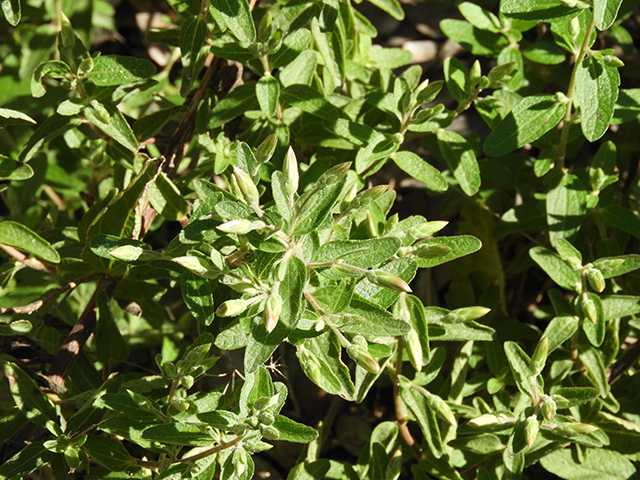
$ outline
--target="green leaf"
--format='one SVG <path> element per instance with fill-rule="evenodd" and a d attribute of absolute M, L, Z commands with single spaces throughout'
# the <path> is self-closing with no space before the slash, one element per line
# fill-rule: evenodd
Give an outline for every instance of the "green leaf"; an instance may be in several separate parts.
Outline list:
<path fill-rule="evenodd" d="M 279 76 L 280 81 L 285 88 L 296 84 L 310 86 L 314 74 L 317 68 L 319 54 L 313 50 L 305 50 L 292 62 L 280 69 L 278 77 Z"/>
<path fill-rule="evenodd" d="M 45 261 L 56 264 L 60 262 L 60 256 L 50 243 L 22 224 L 13 221 L 5 220 L 0 223 L 0 243 L 11 246 L 19 250 L 38 257 Z"/>
<path fill-rule="evenodd" d="M 374 5 L 387 13 L 397 20 L 401 21 L 405 18 L 404 11 L 401 5 L 398 0 L 367 0 Z"/>
<path fill-rule="evenodd" d="M 1 5 L 5 18 L 9 24 L 13 26 L 17 26 L 21 19 L 21 5 L 20 0 L 2 0 Z"/>
<path fill-rule="evenodd" d="M 564 400 L 557 400 L 558 408 L 572 408 L 570 407 L 581 405 L 589 401 L 596 399 L 600 394 L 595 388 L 587 387 L 565 387 L 554 390 L 554 395 L 562 396 Z"/>
<path fill-rule="evenodd" d="M 182 72 L 182 78 L 181 95 L 186 96 L 192 84 L 197 78 L 203 65 L 202 58 L 202 50 L 208 33 L 206 21 L 199 15 L 186 18 L 180 28 L 180 38 L 179 42 L 183 69 Z"/>
<path fill-rule="evenodd" d="M 48 141 L 61 135 L 68 130 L 80 125 L 83 120 L 77 117 L 67 117 L 58 115 L 54 115 L 48 117 L 45 121 L 40 124 L 20 153 L 19 160 L 24 163 L 29 162 L 34 155 L 39 152 L 43 144 Z"/>
<path fill-rule="evenodd" d="M 627 208 L 618 204 L 613 204 L 599 210 L 605 222 L 614 227 L 622 231 L 630 234 L 639 239 L 640 239 L 640 219 Z"/>
<path fill-rule="evenodd" d="M 181 289 L 184 301 L 192 314 L 198 322 L 204 325 L 210 325 L 214 319 L 215 307 L 214 298 L 214 294 L 217 284 L 213 280 L 200 277 L 186 270 L 181 276 Z"/>
<path fill-rule="evenodd" d="M 565 238 L 569 240 L 575 239 L 585 217 L 587 212 L 587 191 L 582 182 L 576 175 L 566 174 L 560 180 L 555 187 L 550 190 L 547 194 L 546 199 L 547 223 L 549 227 L 549 237 L 552 244 L 558 239 Z"/>
<path fill-rule="evenodd" d="M 587 56 L 581 63 L 576 72 L 575 83 L 575 99 L 580 108 L 581 114 L 580 118 L 583 133 L 590 142 L 594 142 L 603 136 L 610 124 L 614 113 L 615 103 L 618 97 L 618 89 L 620 82 L 620 75 L 616 67 L 606 65 L 603 61 L 597 59 L 593 56 Z"/>
<path fill-rule="evenodd" d="M 566 57 L 564 52 L 557 44 L 552 41 L 543 41 L 545 40 L 535 42 L 525 48 L 522 53 L 524 57 L 533 62 L 548 65 L 556 65 L 565 61 Z"/>
<path fill-rule="evenodd" d="M 343 49 L 338 32 L 322 31 L 317 18 L 313 18 L 311 22 L 311 31 L 315 42 L 324 62 L 325 67 L 332 79 L 335 86 L 338 87 L 342 86 L 343 81 L 344 65 L 345 62 Z"/>
<path fill-rule="evenodd" d="M 545 329 L 544 336 L 549 339 L 549 354 L 559 347 L 567 340 L 572 337 L 579 327 L 579 320 L 574 316 L 560 316 L 554 318 Z"/>
<path fill-rule="evenodd" d="M 365 277 L 360 280 L 356 285 L 355 292 L 364 298 L 386 309 L 393 304 L 401 293 L 399 291 L 384 287 L 373 283 Z M 399 277 L 408 284 L 412 281 L 415 276 L 417 269 L 417 265 L 413 259 L 409 258 L 395 259 L 381 266 L 378 270 L 391 273 Z"/>
<path fill-rule="evenodd" d="M 438 130 L 437 135 L 438 145 L 441 151 L 445 161 L 466 195 L 471 196 L 476 194 L 480 188 L 481 182 L 480 171 L 475 152 L 471 145 L 458 133 L 448 130 Z"/>
<path fill-rule="evenodd" d="M 99 57 L 94 60 L 94 67 L 86 77 L 98 86 L 118 86 L 147 79 L 154 75 L 156 71 L 155 66 L 150 62 L 146 60 L 129 56 L 104 55 Z"/>
<path fill-rule="evenodd" d="M 149 402 L 143 402 L 135 401 L 130 394 L 106 393 L 100 397 L 99 403 L 106 405 L 110 409 L 127 418 L 147 425 L 161 422 L 161 411 Z M 142 396 L 136 395 L 136 399 Z"/>
<path fill-rule="evenodd" d="M 84 114 L 91 123 L 128 150 L 133 153 L 138 153 L 139 145 L 135 135 L 129 124 L 120 110 L 112 103 L 109 102 L 99 105 L 97 108 L 92 105 L 87 107 L 83 110 Z M 102 107 L 109 114 L 106 118 L 100 111 Z"/>
<path fill-rule="evenodd" d="M 420 427 L 431 452 L 436 458 L 440 458 L 443 454 L 443 445 L 439 426 L 434 412 L 427 400 L 422 394 L 411 387 L 411 382 L 403 376 L 399 376 L 401 388 L 400 393 L 402 400 L 416 419 Z"/>
<path fill-rule="evenodd" d="M 635 422 L 624 419 L 610 414 L 606 412 L 600 412 L 596 420 L 593 424 L 597 426 L 609 437 L 610 441 L 608 448 L 622 454 L 628 459 L 637 462 L 640 455 L 640 426 Z"/>
<path fill-rule="evenodd" d="M 539 208 L 535 203 L 528 202 L 510 209 L 505 212 L 496 226 L 494 232 L 497 239 L 506 235 L 523 231 L 539 231 L 546 227 L 547 223 L 547 217 L 545 212 Z"/>
<path fill-rule="evenodd" d="M 174 119 L 179 120 L 189 111 L 188 108 L 182 105 L 176 105 L 171 107 L 165 108 L 144 116 L 135 121 L 132 126 L 134 132 L 139 141 L 143 141 L 152 137 L 159 133 L 161 130 L 169 121 Z"/>
<path fill-rule="evenodd" d="M 606 369 L 601 351 L 591 346 L 589 346 L 579 351 L 579 360 L 586 369 L 588 378 L 597 389 L 602 397 L 603 398 L 608 398 L 610 387 L 607 380 L 608 379 Z"/>
<path fill-rule="evenodd" d="M 601 299 L 603 306 L 605 321 L 608 321 L 626 316 L 640 314 L 640 297 L 627 295 L 603 295 Z"/>
<path fill-rule="evenodd" d="M 526 20 L 550 20 L 562 17 L 569 14 L 579 13 L 579 10 L 557 0 L 502 0 L 500 6 L 501 13 L 516 18 Z"/>
<path fill-rule="evenodd" d="M 315 429 L 294 421 L 281 415 L 276 415 L 273 425 L 278 431 L 280 435 L 278 439 L 285 441 L 301 443 L 308 443 L 314 440 L 318 437 L 318 433 Z"/>
<path fill-rule="evenodd" d="M 156 177 L 154 181 L 150 186 L 147 192 L 148 199 L 155 210 L 168 220 L 180 221 L 186 218 L 189 211 L 189 205 L 173 182 L 169 178 L 162 170 Z"/>
<path fill-rule="evenodd" d="M 31 377 L 21 369 L 12 363 L 6 362 L 2 362 L 5 376 L 8 379 L 10 392 L 16 405 L 28 420 L 44 427 L 47 421 L 57 421 L 57 416 L 55 408 L 49 399 Z"/>
<path fill-rule="evenodd" d="M 361 317 L 360 321 L 357 320 L 340 328 L 343 332 L 363 335 L 368 337 L 395 336 L 403 335 L 409 332 L 410 326 L 406 323 L 397 319 L 384 309 L 373 303 L 361 297 L 357 294 L 354 294 L 349 307 L 345 309 L 344 313 L 350 315 Z"/>
<path fill-rule="evenodd" d="M 633 477 L 637 470 L 630 461 L 626 459 L 619 453 L 611 450 L 599 448 L 586 448 L 580 461 L 577 461 L 575 454 L 569 447 L 553 452 L 541 458 L 540 463 L 545 470 L 565 480 L 626 480 Z"/>
<path fill-rule="evenodd" d="M 551 278 L 557 284 L 565 289 L 579 291 L 580 277 L 580 273 L 574 270 L 554 252 L 543 247 L 538 246 L 531 249 L 529 253 L 531 257 Z"/>
<path fill-rule="evenodd" d="M 602 302 L 597 294 L 588 291 L 587 295 L 595 307 L 597 318 L 595 324 L 584 312 L 582 315 L 582 327 L 588 339 L 592 345 L 599 347 L 603 343 L 606 330 L 606 326 L 604 316 L 604 309 Z"/>
<path fill-rule="evenodd" d="M 534 95 L 523 98 L 506 117 L 502 120 L 485 141 L 484 150 L 487 155 L 496 157 L 506 155 L 512 151 L 536 140 L 557 125 L 562 118 L 566 110 L 566 105 L 558 100 L 554 95 L 542 94 Z"/>
<path fill-rule="evenodd" d="M 135 461 L 129 454 L 121 442 L 112 438 L 96 435 L 90 435 L 87 439 L 82 448 L 93 460 L 111 470 L 121 472 L 134 465 Z"/>
<path fill-rule="evenodd" d="M 149 440 L 166 444 L 171 445 L 204 446 L 211 446 L 214 440 L 206 425 L 187 423 L 179 423 L 174 423 L 152 426 L 145 429 L 142 433 L 142 439 Z"/>
<path fill-rule="evenodd" d="M 439 170 L 434 167 L 425 160 L 413 152 L 404 150 L 394 153 L 391 157 L 398 167 L 415 179 L 424 183 L 428 189 L 437 192 L 445 192 L 448 188 L 448 183 Z"/>
<path fill-rule="evenodd" d="M 353 240 L 333 241 L 323 244 L 318 250 L 314 258 L 314 262 L 332 262 L 339 261 L 345 264 L 361 268 L 366 269 L 376 266 L 392 257 L 398 250 L 401 245 L 401 241 L 397 238 L 393 237 L 386 237 L 361 240 Z"/>
<path fill-rule="evenodd" d="M 492 13 L 471 2 L 463 2 L 458 7 L 459 10 L 468 22 L 472 24 L 478 29 L 490 31 L 495 33 L 499 33 L 502 27 L 501 28 L 500 20 Z"/>
<path fill-rule="evenodd" d="M 252 44 L 256 42 L 256 28 L 252 16 L 248 0 L 211 0 L 211 8 L 210 10 L 216 21 L 220 20 L 236 37 L 241 42 L 247 44 Z"/>
<path fill-rule="evenodd" d="M 454 57 L 449 57 L 444 60 L 443 67 L 447 87 L 452 96 L 460 103 L 464 102 L 468 98 L 471 93 L 469 89 L 469 73 L 460 60 Z"/>
<path fill-rule="evenodd" d="M 609 29 L 616 19 L 619 10 L 623 0 L 594 0 L 593 5 L 593 14 L 595 18 L 595 25 L 599 31 L 603 31 Z"/>
<path fill-rule="evenodd" d="M 256 83 L 256 95 L 262 112 L 268 117 L 272 118 L 276 116 L 279 103 L 280 86 L 278 80 L 271 76 L 264 76 Z"/>
<path fill-rule="evenodd" d="M 286 105 L 293 106 L 305 112 L 325 120 L 336 122 L 342 115 L 341 111 L 327 100 L 322 93 L 315 89 L 306 85 L 300 85 L 299 84 L 289 86 L 281 91 L 281 98 Z"/>
<path fill-rule="evenodd" d="M 128 358 L 129 350 L 128 345 L 123 338 L 111 310 L 109 299 L 104 290 L 99 290 L 97 294 L 97 308 L 98 318 L 96 326 L 96 350 L 98 360 L 102 362 L 120 362 L 124 361 Z"/>
<path fill-rule="evenodd" d="M 428 321 L 427 325 L 429 338 L 434 341 L 466 341 L 470 340 L 477 341 L 491 341 L 495 339 L 495 329 L 472 321 L 465 323 L 448 323 L 437 321 Z"/>
<path fill-rule="evenodd" d="M 531 360 L 529 356 L 525 353 L 517 343 L 510 341 L 504 343 L 504 348 L 513 376 L 520 391 L 533 399 L 535 396 L 532 384 L 534 376 L 530 368 Z"/>
<path fill-rule="evenodd" d="M 460 44 L 474 55 L 493 56 L 497 56 L 502 49 L 508 45 L 508 42 L 504 35 L 499 34 L 477 28 L 471 24 L 465 21 L 454 19 L 445 19 L 440 22 L 440 28 L 445 35 Z"/>
<path fill-rule="evenodd" d="M 29 444 L 2 465 L 0 467 L 0 478 L 10 480 L 8 479 L 26 478 L 33 471 L 47 464 L 54 453 L 44 448 L 44 441 L 37 441 Z"/>
<path fill-rule="evenodd" d="M 429 268 L 449 262 L 461 257 L 471 254 L 479 250 L 482 246 L 482 242 L 474 236 L 468 235 L 459 235 L 452 237 L 436 237 L 424 240 L 416 244 L 415 246 L 437 244 L 444 245 L 452 249 L 451 251 L 442 256 L 433 258 L 414 258 L 419 268 Z"/>
<path fill-rule="evenodd" d="M 242 115 L 247 111 L 256 109 L 259 105 L 256 96 L 256 83 L 250 82 L 236 88 L 217 103 L 210 113 L 209 125 L 209 129 L 214 129 L 219 127 Z"/>
<path fill-rule="evenodd" d="M 36 121 L 29 116 L 19 111 L 4 108 L 0 108 L 0 128 L 3 128 L 7 126 L 21 125 L 36 124 Z"/>

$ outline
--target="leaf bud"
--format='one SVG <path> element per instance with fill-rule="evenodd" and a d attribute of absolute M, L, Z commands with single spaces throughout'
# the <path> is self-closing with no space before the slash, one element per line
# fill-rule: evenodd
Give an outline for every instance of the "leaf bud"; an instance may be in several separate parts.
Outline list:
<path fill-rule="evenodd" d="M 599 428 L 592 425 L 581 423 L 563 423 L 558 425 L 555 429 L 571 434 L 572 433 L 585 434 L 589 434 L 595 432 Z"/>
<path fill-rule="evenodd" d="M 340 261 L 337 261 L 332 264 L 332 269 L 338 273 L 342 275 L 355 278 L 359 278 L 363 276 L 366 272 L 366 270 L 351 265 L 345 264 Z"/>
<path fill-rule="evenodd" d="M 132 245 L 124 245 L 114 249 L 109 252 L 109 255 L 119 260 L 124 261 L 136 261 L 140 256 L 143 253 L 144 249 L 140 247 Z"/>
<path fill-rule="evenodd" d="M 368 372 L 373 374 L 377 374 L 380 372 L 380 368 L 379 364 L 375 358 L 367 351 L 369 350 L 361 347 L 360 345 L 350 344 L 346 349 L 347 353 L 357 364 Z"/>
<path fill-rule="evenodd" d="M 531 363 L 530 367 L 533 374 L 537 376 L 541 373 L 544 368 L 549 352 L 549 338 L 546 336 L 541 339 L 536 348 L 531 358 Z"/>
<path fill-rule="evenodd" d="M 555 417 L 557 410 L 557 406 L 555 401 L 552 397 L 548 397 L 544 399 L 544 400 L 541 406 L 541 412 L 545 419 L 551 420 Z"/>
<path fill-rule="evenodd" d="M 430 221 L 411 227 L 407 232 L 407 237 L 412 240 L 423 239 L 431 236 L 444 228 L 448 225 L 449 221 Z"/>
<path fill-rule="evenodd" d="M 273 155 L 277 146 L 278 138 L 276 134 L 271 134 L 259 145 L 256 151 L 256 159 L 259 164 L 263 164 L 269 161 Z"/>
<path fill-rule="evenodd" d="M 395 143 L 399 145 L 403 143 L 405 138 L 403 134 L 398 132 L 397 132 L 393 134 L 391 140 Z"/>
<path fill-rule="evenodd" d="M 195 381 L 193 376 L 189 375 L 184 375 L 180 380 L 181 386 L 187 390 L 188 390 L 193 386 Z"/>
<path fill-rule="evenodd" d="M 273 18 L 270 12 L 267 12 L 262 18 L 259 24 L 258 29 L 258 39 L 263 42 L 268 41 L 273 33 Z"/>
<path fill-rule="evenodd" d="M 457 421 L 453 412 L 449 406 L 440 396 L 428 392 L 427 399 L 430 407 L 442 418 L 454 427 L 457 427 Z"/>
<path fill-rule="evenodd" d="M 72 49 L 75 44 L 75 36 L 72 25 L 67 17 L 64 13 L 60 12 L 61 16 L 61 30 L 60 35 L 62 46 L 68 49 Z"/>
<path fill-rule="evenodd" d="M 578 17 L 573 17 L 569 22 L 568 29 L 571 36 L 574 42 L 574 47 L 575 45 L 580 32 L 581 27 Z M 573 6 L 577 5 L 577 0 L 559 0 L 562 2 L 567 4 L 572 3 L 575 5 L 568 5 L 573 7 Z"/>
<path fill-rule="evenodd" d="M 209 271 L 208 265 L 205 260 L 199 257 L 193 256 L 180 256 L 172 259 L 173 262 L 177 263 L 187 269 L 201 276 L 206 275 Z"/>
<path fill-rule="evenodd" d="M 531 447 L 534 443 L 538 434 L 539 429 L 540 425 L 536 415 L 530 415 L 525 421 L 525 427 L 524 429 L 526 442 L 528 447 Z"/>
<path fill-rule="evenodd" d="M 90 56 L 85 57 L 80 63 L 78 67 L 77 73 L 79 78 L 81 79 L 86 77 L 90 74 L 94 67 L 94 59 Z"/>
<path fill-rule="evenodd" d="M 468 322 L 473 321 L 484 316 L 492 310 L 490 308 L 481 306 L 473 306 L 471 307 L 465 307 L 454 310 L 447 314 L 443 319 L 444 321 L 455 322 Z"/>
<path fill-rule="evenodd" d="M 100 122 L 107 124 L 111 124 L 111 118 L 109 113 L 105 107 L 97 101 L 93 100 L 90 105 L 91 109 L 92 109 L 95 116 Z"/>
<path fill-rule="evenodd" d="M 609 67 L 620 68 L 625 66 L 624 62 L 617 57 L 613 55 L 604 55 L 602 60 L 605 65 Z"/>
<path fill-rule="evenodd" d="M 299 185 L 299 175 L 297 158 L 291 146 L 289 147 L 283 163 L 283 172 L 285 187 L 289 196 L 291 197 L 297 192 Z"/>
<path fill-rule="evenodd" d="M 590 268 L 587 274 L 587 278 L 590 285 L 593 289 L 600 293 L 604 291 L 606 284 L 602 271 L 596 268 Z"/>
<path fill-rule="evenodd" d="M 234 166 L 233 176 L 235 179 L 244 199 L 249 205 L 253 205 L 257 206 L 259 202 L 259 193 L 257 188 L 251 177 L 243 170 Z"/>
<path fill-rule="evenodd" d="M 416 101 L 418 105 L 426 104 L 434 100 L 435 98 L 441 90 L 445 82 L 441 80 L 429 82 L 428 80 L 424 80 L 417 88 L 418 93 L 416 97 Z"/>
<path fill-rule="evenodd" d="M 500 88 L 511 81 L 517 69 L 517 66 L 515 62 L 509 62 L 495 67 L 491 69 L 488 75 L 489 85 L 492 88 Z"/>
<path fill-rule="evenodd" d="M 264 396 L 259 398 L 254 402 L 252 406 L 254 410 L 259 411 L 263 411 L 270 408 L 278 403 L 279 398 L 279 394 L 276 394 L 272 396 Z"/>
<path fill-rule="evenodd" d="M 172 405 L 172 407 L 175 411 L 179 412 L 183 412 L 189 409 L 190 404 L 187 400 L 179 398 L 180 399 L 175 399 Z"/>
<path fill-rule="evenodd" d="M 473 88 L 474 87 L 479 84 L 479 82 L 482 75 L 482 71 L 481 66 L 479 60 L 475 60 L 475 61 L 470 69 L 469 74 L 469 82 Z"/>
<path fill-rule="evenodd" d="M 468 425 L 475 427 L 482 427 L 492 425 L 496 425 L 511 424 L 515 423 L 515 419 L 507 414 L 498 412 L 484 414 L 478 417 L 469 420 Z"/>
<path fill-rule="evenodd" d="M 239 219 L 226 222 L 218 226 L 217 229 L 225 233 L 241 234 L 245 234 L 253 230 L 254 226 L 251 221 L 244 219 Z"/>
<path fill-rule="evenodd" d="M 263 315 L 265 328 L 269 332 L 273 331 L 277 324 L 280 316 L 282 305 L 282 300 L 279 294 L 274 292 L 269 297 L 267 300 Z"/>
<path fill-rule="evenodd" d="M 580 307 L 584 315 L 594 324 L 596 324 L 598 316 L 596 306 L 593 300 L 586 296 L 580 297 Z"/>
<path fill-rule="evenodd" d="M 418 332 L 415 329 L 411 328 L 409 332 L 405 334 L 403 338 L 405 347 L 407 351 L 409 358 L 410 362 L 415 369 L 419 372 L 422 370 L 423 364 L 423 351 Z"/>
<path fill-rule="evenodd" d="M 566 258 L 566 262 L 574 271 L 578 271 L 582 266 L 581 262 L 579 258 L 574 256 L 570 256 Z"/>
<path fill-rule="evenodd" d="M 239 423 L 233 426 L 233 433 L 238 436 L 244 435 L 249 429 L 248 425 L 247 425 L 243 423 Z"/>
<path fill-rule="evenodd" d="M 366 276 L 369 281 L 374 284 L 383 287 L 402 292 L 411 293 L 412 291 L 408 284 L 400 277 L 387 271 L 377 269 L 367 271 Z"/>
<path fill-rule="evenodd" d="M 230 317 L 237 316 L 244 312 L 248 308 L 249 304 L 246 300 L 240 299 L 234 299 L 226 301 L 219 306 L 215 312 L 217 316 L 224 317 Z"/>
<path fill-rule="evenodd" d="M 280 434 L 277 428 L 276 428 L 272 426 L 265 426 L 261 429 L 262 435 L 262 436 L 268 440 L 277 440 L 280 438 Z"/>
<path fill-rule="evenodd" d="M 258 415 L 258 419 L 262 425 L 271 425 L 275 422 L 275 418 L 273 414 L 269 412 L 265 411 L 261 411 Z"/>

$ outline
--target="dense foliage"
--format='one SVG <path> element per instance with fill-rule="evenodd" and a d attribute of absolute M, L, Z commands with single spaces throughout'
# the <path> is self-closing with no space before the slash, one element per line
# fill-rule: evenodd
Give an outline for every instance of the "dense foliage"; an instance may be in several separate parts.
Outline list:
<path fill-rule="evenodd" d="M 122 36 L 112 4 L 103 0 L 1 0 L 0 41 L 0 249 L 0 362 L 5 379 L 0 385 L 0 478 L 223 479 L 277 478 L 310 479 L 626 479 L 635 476 L 640 455 L 640 326 L 639 183 L 640 88 L 636 88 L 637 0 L 517 0 L 456 2 L 438 28 L 461 48 L 427 76 L 406 49 L 377 46 L 377 31 L 357 0 L 174 0 L 152 6 L 144 38 Z M 395 0 L 369 0 L 381 15 L 402 21 L 408 8 Z M 106 33 L 132 50 L 115 54 L 97 39 Z M 400 201 L 407 176 L 417 202 Z M 341 439 L 340 423 L 353 426 L 353 439 Z"/>

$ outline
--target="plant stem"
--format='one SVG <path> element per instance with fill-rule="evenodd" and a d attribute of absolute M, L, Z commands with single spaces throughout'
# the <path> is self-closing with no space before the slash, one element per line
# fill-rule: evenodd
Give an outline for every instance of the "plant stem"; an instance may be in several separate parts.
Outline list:
<path fill-rule="evenodd" d="M 576 57 L 566 96 L 567 97 L 566 110 L 563 120 L 561 135 L 556 156 L 555 169 L 562 170 L 565 166 L 565 162 L 566 150 L 569 136 L 570 128 L 573 122 L 573 117 L 572 113 L 573 105 L 573 99 L 575 87 L 575 80 L 578 69 L 589 47 L 589 43 L 595 26 L 595 17 L 592 12 L 583 41 Z"/>
<path fill-rule="evenodd" d="M 422 459 L 423 455 L 419 447 L 416 443 L 409 430 L 407 425 L 408 421 L 404 414 L 403 404 L 399 393 L 400 387 L 400 383 L 399 376 L 402 370 L 402 361 L 403 341 L 402 337 L 397 337 L 396 363 L 393 384 L 394 403 L 396 414 L 396 419 L 401 434 L 407 445 L 411 448 L 418 459 Z"/>

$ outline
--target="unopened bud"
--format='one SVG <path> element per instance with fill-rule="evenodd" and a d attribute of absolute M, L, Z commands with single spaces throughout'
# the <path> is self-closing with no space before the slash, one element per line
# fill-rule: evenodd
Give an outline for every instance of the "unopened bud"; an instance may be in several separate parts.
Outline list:
<path fill-rule="evenodd" d="M 280 316 L 282 305 L 282 300 L 279 294 L 275 293 L 272 293 L 267 300 L 263 315 L 265 328 L 266 328 L 267 332 L 271 332 L 277 324 Z"/>
<path fill-rule="evenodd" d="M 239 315 L 245 311 L 249 305 L 246 300 L 238 299 L 233 299 L 224 302 L 219 306 L 215 312 L 217 316 L 224 317 L 231 317 Z"/>
<path fill-rule="evenodd" d="M 188 401 L 184 399 L 177 399 L 173 401 L 172 407 L 178 412 L 183 412 L 189 409 L 189 405 L 190 406 Z"/>
<path fill-rule="evenodd" d="M 515 423 L 515 418 L 504 413 L 495 412 L 497 413 L 492 413 L 484 414 L 478 417 L 472 419 L 467 423 L 471 426 L 478 427 L 493 425 L 498 425 L 511 424 Z"/>
<path fill-rule="evenodd" d="M 243 423 L 239 423 L 233 426 L 233 433 L 238 436 L 244 435 L 249 429 L 249 426 Z"/>
<path fill-rule="evenodd" d="M 90 105 L 96 118 L 101 122 L 106 124 L 110 124 L 111 122 L 110 114 L 109 113 L 104 106 L 95 100 L 90 103 Z"/>
<path fill-rule="evenodd" d="M 532 373 L 536 376 L 540 374 L 544 368 L 548 356 L 549 350 L 549 338 L 545 336 L 541 339 L 536 348 L 531 358 L 531 365 L 530 365 Z"/>
<path fill-rule="evenodd" d="M 613 55 L 604 55 L 602 60 L 605 65 L 609 67 L 620 68 L 625 66 L 624 62 L 617 57 Z"/>
<path fill-rule="evenodd" d="M 187 389 L 188 390 L 193 386 L 195 381 L 193 376 L 189 375 L 186 375 L 181 378 L 180 382 L 183 388 Z"/>
<path fill-rule="evenodd" d="M 346 351 L 350 358 L 357 362 L 357 364 L 368 372 L 373 374 L 377 374 L 380 372 L 380 368 L 379 364 L 375 358 L 365 349 L 358 345 L 352 344 L 346 347 Z"/>
<path fill-rule="evenodd" d="M 144 249 L 140 247 L 131 245 L 124 245 L 114 249 L 109 252 L 109 255 L 119 260 L 124 261 L 136 261 L 140 256 L 143 253 Z"/>
<path fill-rule="evenodd" d="M 245 234 L 253 230 L 254 226 L 251 221 L 244 219 L 239 219 L 237 220 L 232 220 L 224 223 L 218 226 L 217 229 L 225 233 Z"/>
<path fill-rule="evenodd" d="M 574 46 L 579 34 L 581 28 L 580 23 L 578 17 L 573 17 L 569 22 L 569 32 L 574 42 Z M 560 0 L 564 3 L 570 2 L 576 4 L 577 4 L 577 0 Z"/>
<path fill-rule="evenodd" d="M 489 83 L 492 88 L 500 88 L 510 82 L 513 78 L 517 70 L 517 66 L 515 62 L 510 62 L 505 64 L 499 65 L 495 67 L 489 72 L 488 77 Z"/>
<path fill-rule="evenodd" d="M 208 265 L 205 260 L 199 257 L 191 256 L 182 256 L 171 259 L 172 261 L 197 274 L 202 276 L 209 273 Z"/>
<path fill-rule="evenodd" d="M 276 134 L 271 134 L 259 145 L 256 151 L 256 159 L 259 164 L 263 164 L 270 160 L 274 153 L 277 146 L 278 138 Z"/>
<path fill-rule="evenodd" d="M 541 407 L 541 411 L 544 418 L 548 420 L 552 420 L 555 416 L 557 411 L 557 407 L 556 403 L 553 398 L 549 397 L 543 401 Z"/>
<path fill-rule="evenodd" d="M 160 367 L 162 375 L 166 378 L 171 379 L 173 379 L 177 374 L 177 369 L 174 363 L 170 362 L 164 362 Z"/>
<path fill-rule="evenodd" d="M 596 306 L 593 300 L 587 297 L 581 297 L 580 301 L 580 305 L 583 313 L 593 324 L 597 324 L 598 315 Z"/>
<path fill-rule="evenodd" d="M 251 177 L 244 170 L 234 167 L 233 175 L 241 192 L 244 199 L 249 205 L 253 205 L 257 206 L 259 202 L 259 193 L 257 188 Z"/>
<path fill-rule="evenodd" d="M 419 372 L 422 370 L 423 364 L 423 352 L 422 347 L 418 333 L 415 329 L 411 328 L 409 332 L 403 337 L 404 343 L 408 353 L 410 362 L 415 369 Z"/>
<path fill-rule="evenodd" d="M 403 279 L 396 275 L 386 271 L 377 269 L 378 270 L 369 270 L 366 274 L 368 280 L 372 283 L 379 286 L 402 292 L 410 293 L 412 291 L 408 284 Z"/>
<path fill-rule="evenodd" d="M 403 463 L 402 454 L 402 450 L 399 448 L 397 448 L 392 455 L 386 470 L 385 475 L 385 480 L 396 480 L 400 476 L 402 468 Z"/>
<path fill-rule="evenodd" d="M 589 434 L 595 432 L 599 428 L 592 425 L 580 423 L 564 423 L 558 425 L 555 429 L 568 433 Z"/>
<path fill-rule="evenodd" d="M 449 222 L 445 221 L 431 221 L 429 222 L 423 223 L 410 228 L 407 233 L 407 235 L 410 239 L 415 240 L 424 238 L 428 237 L 441 230 L 447 226 Z"/>
<path fill-rule="evenodd" d="M 587 274 L 587 278 L 590 285 L 593 289 L 600 293 L 605 290 L 606 284 L 602 271 L 596 268 L 590 268 Z"/>
<path fill-rule="evenodd" d="M 264 426 L 261 431 L 264 438 L 268 440 L 278 440 L 280 436 L 278 429 L 272 426 Z"/>
<path fill-rule="evenodd" d="M 64 13 L 60 12 L 61 14 L 61 31 L 60 36 L 62 45 L 66 48 L 70 49 L 74 47 L 75 41 L 75 35 L 71 24 L 69 20 Z"/>
<path fill-rule="evenodd" d="M 90 74 L 94 67 L 94 61 L 92 57 L 88 56 L 81 61 L 78 67 L 78 77 L 83 78 Z"/>
<path fill-rule="evenodd" d="M 529 448 L 533 445 L 537 437 L 539 429 L 539 423 L 536 415 L 530 415 L 525 421 L 525 430 L 524 428 L 526 442 Z"/>
<path fill-rule="evenodd" d="M 427 397 L 428 402 L 430 407 L 442 418 L 454 427 L 457 427 L 457 421 L 454 414 L 449 406 L 442 398 L 437 395 L 429 393 Z"/>
<path fill-rule="evenodd" d="M 473 321 L 484 316 L 489 313 L 491 309 L 487 307 L 477 306 L 471 307 L 465 307 L 458 309 L 452 311 L 443 318 L 444 321 L 455 322 L 468 322 Z"/>
<path fill-rule="evenodd" d="M 470 69 L 469 74 L 469 82 L 472 86 L 476 86 L 478 83 L 482 74 L 481 64 L 480 64 L 479 60 L 475 60 L 475 61 Z"/>
<path fill-rule="evenodd" d="M 263 411 L 261 411 L 258 415 L 258 419 L 262 425 L 271 425 L 275 422 L 275 418 L 273 414 L 269 412 Z"/>
<path fill-rule="evenodd" d="M 567 264 L 575 271 L 578 271 L 582 266 L 581 262 L 578 257 L 573 256 L 569 256 L 566 260 Z"/>
<path fill-rule="evenodd" d="M 283 165 L 283 173 L 287 194 L 291 197 L 297 192 L 299 185 L 299 175 L 297 158 L 292 148 L 290 146 L 285 157 Z"/>

